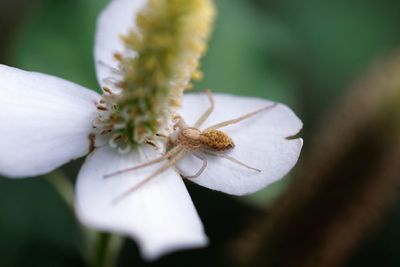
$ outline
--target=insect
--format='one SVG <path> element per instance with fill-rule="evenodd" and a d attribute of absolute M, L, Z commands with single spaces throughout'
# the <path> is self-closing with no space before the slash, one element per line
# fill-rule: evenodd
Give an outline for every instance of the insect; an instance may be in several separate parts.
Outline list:
<path fill-rule="evenodd" d="M 168 136 L 156 135 L 158 136 L 167 139 L 167 151 L 163 156 L 139 165 L 112 173 L 105 175 L 104 178 L 108 178 L 114 176 L 127 172 L 137 170 L 163 161 L 168 159 L 168 161 L 153 173 L 132 187 L 112 201 L 115 203 L 127 196 L 155 177 L 174 165 L 180 174 L 186 178 L 191 179 L 199 177 L 207 167 L 207 159 L 206 155 L 212 155 L 224 158 L 241 166 L 257 172 L 261 172 L 261 170 L 252 167 L 226 154 L 229 150 L 234 149 L 235 145 L 233 139 L 226 133 L 217 129 L 238 123 L 255 115 L 261 112 L 275 107 L 277 103 L 261 108 L 234 119 L 215 124 L 203 130 L 199 129 L 212 113 L 215 107 L 215 102 L 210 90 L 205 90 L 211 105 L 196 122 L 193 126 L 188 126 L 182 117 L 177 114 L 174 118 L 174 130 L 178 132 L 173 138 L 173 135 Z M 184 175 L 180 169 L 175 164 L 188 153 L 192 153 L 196 157 L 200 159 L 203 163 L 200 169 L 193 175 Z"/>

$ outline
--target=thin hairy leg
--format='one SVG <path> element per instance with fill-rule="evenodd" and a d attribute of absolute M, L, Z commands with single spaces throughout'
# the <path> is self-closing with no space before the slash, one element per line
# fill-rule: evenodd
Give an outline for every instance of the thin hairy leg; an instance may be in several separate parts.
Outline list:
<path fill-rule="evenodd" d="M 198 128 L 206 121 L 213 111 L 215 107 L 215 102 L 212 94 L 210 90 L 206 89 L 205 92 L 207 95 L 210 102 L 210 106 L 205 112 L 197 121 L 194 125 L 193 127 L 196 128 Z"/>
<path fill-rule="evenodd" d="M 177 129 L 181 130 L 188 127 L 188 126 L 183 118 L 179 115 L 175 114 L 173 118 L 173 120 L 175 123 L 173 127 L 174 132 Z"/>
<path fill-rule="evenodd" d="M 204 130 L 204 132 L 207 131 L 215 130 L 229 125 L 235 124 L 246 119 L 251 117 L 261 112 L 266 110 L 271 109 L 278 105 L 279 104 L 275 103 L 273 104 L 259 109 L 234 119 L 222 122 L 209 127 L 208 128 Z"/>
<path fill-rule="evenodd" d="M 135 170 L 149 166 L 160 162 L 178 153 L 182 150 L 182 146 L 178 145 L 176 146 L 167 152 L 162 156 L 153 160 L 138 165 L 133 167 L 117 171 L 103 176 L 103 178 L 108 178 L 127 172 Z"/>
<path fill-rule="evenodd" d="M 202 167 L 197 171 L 194 175 L 188 176 L 184 174 L 183 173 L 181 169 L 176 165 L 175 167 L 181 175 L 188 179 L 191 179 L 199 177 L 204 171 L 206 169 L 207 165 L 207 158 L 203 155 L 199 153 L 198 153 L 193 154 L 193 155 L 203 161 Z"/>
<path fill-rule="evenodd" d="M 250 166 L 232 157 L 225 154 L 216 153 L 208 151 L 206 151 L 202 152 L 214 156 L 221 157 L 239 165 L 249 169 L 253 170 L 257 172 L 261 172 L 261 170 Z"/>
<path fill-rule="evenodd" d="M 182 150 L 183 151 L 180 151 L 172 158 L 157 170 L 149 176 L 145 178 L 137 184 L 130 188 L 112 201 L 113 204 L 116 204 L 135 191 L 148 182 L 153 178 L 165 171 L 172 166 L 184 156 L 186 151 Z"/>

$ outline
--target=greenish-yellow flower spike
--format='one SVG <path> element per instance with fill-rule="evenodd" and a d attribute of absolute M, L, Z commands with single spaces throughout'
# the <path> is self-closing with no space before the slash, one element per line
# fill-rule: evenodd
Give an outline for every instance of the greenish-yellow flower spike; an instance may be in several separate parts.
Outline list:
<path fill-rule="evenodd" d="M 125 45 L 126 53 L 115 55 L 120 62 L 120 68 L 123 78 L 117 85 L 123 90 L 117 102 L 119 112 L 124 122 L 119 133 L 130 143 L 135 144 L 144 142 L 157 132 L 165 127 L 174 109 L 179 106 L 181 97 L 185 89 L 191 88 L 191 78 L 201 78 L 201 73 L 199 69 L 199 60 L 206 50 L 207 42 L 213 23 L 215 12 L 214 3 L 210 0 L 148 0 L 147 4 L 138 14 L 136 18 L 137 29 L 122 37 Z M 134 53 L 134 57 L 125 56 Z"/>

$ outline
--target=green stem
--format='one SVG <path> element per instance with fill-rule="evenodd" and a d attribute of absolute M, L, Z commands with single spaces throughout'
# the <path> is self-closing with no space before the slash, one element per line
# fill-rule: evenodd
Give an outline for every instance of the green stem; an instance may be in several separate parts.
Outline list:
<path fill-rule="evenodd" d="M 67 205 L 73 212 L 74 210 L 73 208 L 74 204 L 74 191 L 72 182 L 69 180 L 67 176 L 65 176 L 63 172 L 58 170 L 56 170 L 52 172 L 45 176 L 46 179 L 54 188 L 60 195 Z"/>
<path fill-rule="evenodd" d="M 112 267 L 116 266 L 118 256 L 123 244 L 123 237 L 106 233 L 103 233 L 92 230 L 83 225 L 78 220 L 78 225 L 80 226 L 80 230 L 84 237 L 85 241 L 85 245 L 82 249 L 83 256 L 87 263 L 87 266 L 94 267 Z M 71 212 L 75 214 L 74 205 L 74 188 L 73 184 L 63 172 L 56 170 L 45 176 L 46 179 L 60 195 L 70 209 Z"/>
<path fill-rule="evenodd" d="M 89 248 L 89 253 L 90 257 L 89 262 L 90 262 L 90 266 L 95 267 L 112 267 L 116 266 L 117 261 L 117 257 L 123 244 L 123 238 L 119 236 L 105 233 L 96 232 L 91 238 L 92 240 L 91 245 Z"/>

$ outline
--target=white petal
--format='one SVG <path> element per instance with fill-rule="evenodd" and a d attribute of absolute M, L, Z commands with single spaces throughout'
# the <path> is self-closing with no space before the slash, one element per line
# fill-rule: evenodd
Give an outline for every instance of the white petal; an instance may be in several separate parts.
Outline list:
<path fill-rule="evenodd" d="M 122 35 L 126 35 L 130 30 L 136 30 L 136 26 L 135 22 L 136 14 L 144 5 L 148 1 L 144 0 L 112 0 L 101 13 L 98 19 L 95 43 L 95 58 L 96 72 L 99 84 L 103 86 L 107 85 L 107 79 L 118 79 L 118 75 L 115 70 L 118 70 L 118 62 L 114 57 L 114 53 L 123 53 L 125 49 L 121 37 Z"/>
<path fill-rule="evenodd" d="M 138 151 L 123 155 L 107 146 L 95 150 L 93 154 L 89 155 L 79 174 L 77 185 L 76 207 L 78 216 L 83 223 L 99 229 L 128 235 L 137 241 L 145 258 L 152 260 L 174 250 L 185 248 L 198 247 L 206 245 L 207 241 L 202 224 L 181 178 L 173 169 L 169 169 L 153 179 L 117 203 L 112 202 L 127 190 L 158 169 L 160 165 L 130 172 L 105 179 L 105 175 L 145 162 L 157 155 L 151 148 L 140 147 Z"/>
<path fill-rule="evenodd" d="M 58 78 L 38 73 L 28 72 L 6 66 L 0 64 L 0 82 L 1 86 L 0 111 L 0 175 L 12 177 L 36 176 L 50 171 L 71 160 L 83 156 L 88 152 L 89 142 L 88 138 L 91 128 L 91 124 L 96 115 L 96 103 L 99 98 L 97 94 L 78 85 Z"/>
<path fill-rule="evenodd" d="M 190 180 L 208 188 L 236 195 L 249 194 L 261 189 L 287 174 L 297 161 L 302 147 L 302 139 L 289 140 L 285 138 L 298 133 L 302 127 L 302 123 L 290 109 L 284 105 L 280 104 L 270 109 L 262 112 L 239 123 L 225 127 L 220 129 L 232 137 L 236 147 L 226 154 L 254 168 L 261 169 L 260 173 L 223 158 L 207 155 L 208 166 L 199 177 Z M 220 94 L 215 94 L 215 110 L 200 129 L 204 129 L 214 124 L 242 116 L 259 108 L 271 105 L 273 102 L 261 99 Z M 209 105 L 207 98 L 204 94 L 192 94 L 185 97 L 181 114 L 189 125 L 193 125 Z M 188 155 L 177 164 L 185 176 L 193 175 L 202 167 L 202 161 L 192 155 Z"/>

